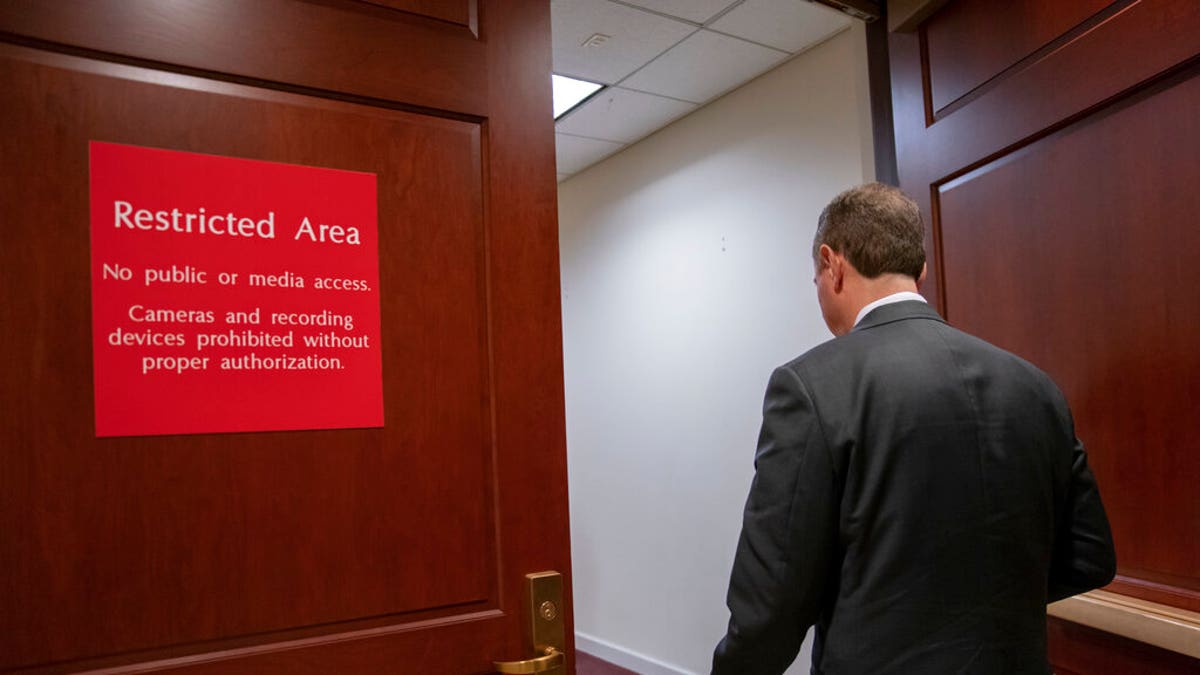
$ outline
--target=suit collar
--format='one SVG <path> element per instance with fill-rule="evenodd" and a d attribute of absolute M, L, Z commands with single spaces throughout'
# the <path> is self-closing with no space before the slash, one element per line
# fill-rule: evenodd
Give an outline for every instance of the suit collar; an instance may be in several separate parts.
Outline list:
<path fill-rule="evenodd" d="M 851 332 L 863 330 L 897 321 L 911 319 L 930 319 L 944 323 L 945 321 L 934 308 L 926 303 L 916 300 L 910 300 L 887 304 L 876 308 L 869 312 Z"/>

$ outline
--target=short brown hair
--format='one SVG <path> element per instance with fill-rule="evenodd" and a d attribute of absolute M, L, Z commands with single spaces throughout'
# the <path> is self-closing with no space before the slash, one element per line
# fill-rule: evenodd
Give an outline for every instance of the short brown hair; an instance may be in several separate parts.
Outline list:
<path fill-rule="evenodd" d="M 897 188 L 876 182 L 849 189 L 836 196 L 820 214 L 813 244 L 814 261 L 822 244 L 845 256 L 858 272 L 869 279 L 887 273 L 900 273 L 919 279 L 925 262 L 923 242 L 924 229 L 919 208 L 914 201 Z"/>

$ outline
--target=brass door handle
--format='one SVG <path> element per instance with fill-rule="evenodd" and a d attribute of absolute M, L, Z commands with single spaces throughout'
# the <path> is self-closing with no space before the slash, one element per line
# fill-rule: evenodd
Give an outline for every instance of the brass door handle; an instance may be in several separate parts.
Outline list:
<path fill-rule="evenodd" d="M 563 653 L 552 647 L 546 647 L 544 656 L 526 660 L 516 661 L 494 661 L 494 666 L 498 672 L 508 674 L 524 674 L 545 672 L 562 666 L 565 662 L 565 657 Z"/>

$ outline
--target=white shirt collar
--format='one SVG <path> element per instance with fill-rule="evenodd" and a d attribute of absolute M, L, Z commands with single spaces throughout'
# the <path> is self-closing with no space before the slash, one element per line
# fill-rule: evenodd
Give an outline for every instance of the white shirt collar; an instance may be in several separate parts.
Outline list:
<path fill-rule="evenodd" d="M 914 300 L 926 302 L 925 298 L 917 293 L 909 291 L 904 291 L 892 294 L 876 300 L 863 307 L 858 314 L 855 321 L 854 326 L 857 326 L 868 313 L 881 306 L 898 302 Z"/>

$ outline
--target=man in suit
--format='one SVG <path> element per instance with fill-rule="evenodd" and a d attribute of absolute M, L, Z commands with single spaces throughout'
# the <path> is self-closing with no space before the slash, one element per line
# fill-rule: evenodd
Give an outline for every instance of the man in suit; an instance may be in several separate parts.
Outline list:
<path fill-rule="evenodd" d="M 916 292 L 926 272 L 919 207 L 899 190 L 875 182 L 836 196 L 821 214 L 813 246 L 816 290 L 824 319 L 836 337 L 775 370 L 768 384 L 752 482 L 728 591 L 729 629 L 714 653 L 713 673 L 747 675 L 783 672 L 795 658 L 808 627 L 816 625 L 811 673 L 824 675 L 896 673 L 1047 674 L 1045 604 L 1108 583 L 1115 573 L 1115 558 L 1108 521 L 1064 397 L 1047 375 L 1022 359 L 949 326 Z"/>

